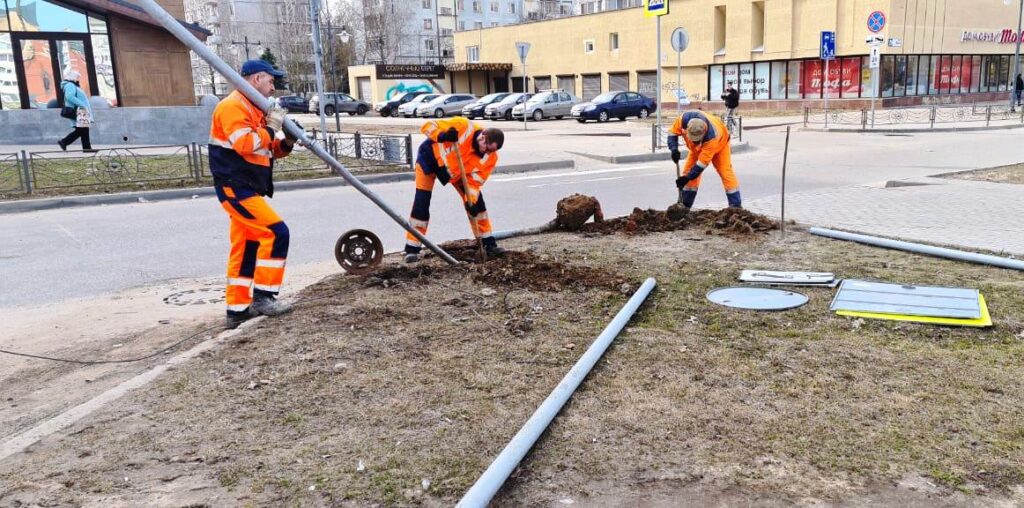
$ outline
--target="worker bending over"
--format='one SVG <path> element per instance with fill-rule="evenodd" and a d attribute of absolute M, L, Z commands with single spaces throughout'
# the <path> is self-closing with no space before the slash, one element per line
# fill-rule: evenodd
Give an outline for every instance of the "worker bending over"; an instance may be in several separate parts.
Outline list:
<path fill-rule="evenodd" d="M 411 225 L 421 234 L 426 235 L 430 216 L 429 210 L 435 179 L 444 186 L 450 182 L 461 198 L 470 221 L 476 220 L 475 232 L 481 240 L 488 255 L 497 256 L 504 254 L 492 234 L 492 227 L 481 190 L 498 161 L 497 151 L 501 149 L 504 139 L 503 131 L 496 128 L 480 129 L 472 122 L 459 116 L 448 120 L 437 119 L 426 122 L 420 130 L 428 137 L 419 147 L 415 167 L 415 195 L 410 220 Z M 409 263 L 418 261 L 422 246 L 420 241 L 410 233 L 406 234 L 405 261 Z M 466 172 L 465 179 L 467 187 L 463 187 L 459 159 L 459 155 Z"/>
<path fill-rule="evenodd" d="M 675 120 L 669 132 L 668 144 L 673 162 L 678 165 L 681 155 L 679 148 L 679 136 L 683 136 L 688 150 L 688 155 L 683 166 L 682 175 L 676 179 L 676 187 L 683 190 L 682 203 L 687 212 L 693 205 L 700 183 L 702 174 L 709 165 L 713 164 L 721 179 L 725 190 L 729 206 L 738 208 L 742 206 L 739 184 L 732 167 L 731 158 L 730 137 L 727 129 L 719 117 L 700 111 L 687 111 Z"/>

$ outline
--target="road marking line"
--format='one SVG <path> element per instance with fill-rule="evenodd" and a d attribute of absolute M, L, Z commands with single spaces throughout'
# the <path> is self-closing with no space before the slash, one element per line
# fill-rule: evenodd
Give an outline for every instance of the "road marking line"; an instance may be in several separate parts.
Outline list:
<path fill-rule="evenodd" d="M 541 175 L 534 175 L 510 177 L 504 177 L 498 176 L 492 181 L 499 182 L 506 182 L 541 179 L 569 176 L 587 176 L 597 174 L 631 171 L 639 169 L 644 169 L 653 168 L 653 166 L 647 165 L 640 165 L 638 166 L 631 166 L 620 168 L 614 168 L 598 170 L 566 172 Z"/>

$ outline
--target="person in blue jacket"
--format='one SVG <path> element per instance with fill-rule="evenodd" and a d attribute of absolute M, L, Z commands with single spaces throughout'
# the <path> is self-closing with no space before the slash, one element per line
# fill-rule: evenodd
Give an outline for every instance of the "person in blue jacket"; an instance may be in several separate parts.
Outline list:
<path fill-rule="evenodd" d="M 76 107 L 76 119 L 71 120 L 71 125 L 74 130 L 68 135 L 57 142 L 63 151 L 77 139 L 81 139 L 83 151 L 88 152 L 94 152 L 91 146 L 89 130 L 90 124 L 94 123 L 93 110 L 89 102 L 88 96 L 79 85 L 80 73 L 72 69 L 64 71 L 64 79 L 61 83 L 61 89 L 63 97 L 63 107 Z"/>

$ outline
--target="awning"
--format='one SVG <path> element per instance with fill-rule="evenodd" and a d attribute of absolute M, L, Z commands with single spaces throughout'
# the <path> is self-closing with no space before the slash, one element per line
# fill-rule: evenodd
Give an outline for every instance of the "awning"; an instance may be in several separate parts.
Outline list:
<path fill-rule="evenodd" d="M 473 63 L 461 62 L 459 63 L 455 63 L 445 64 L 445 69 L 452 72 L 469 71 L 489 71 L 510 72 L 513 67 L 513 63 Z"/>
<path fill-rule="evenodd" d="M 157 28 L 163 29 L 162 25 L 150 16 L 139 6 L 129 0 L 61 0 L 65 3 L 95 12 L 114 14 L 150 25 Z M 197 24 L 178 20 L 181 24 L 189 30 L 198 38 L 203 41 L 213 33 Z"/>

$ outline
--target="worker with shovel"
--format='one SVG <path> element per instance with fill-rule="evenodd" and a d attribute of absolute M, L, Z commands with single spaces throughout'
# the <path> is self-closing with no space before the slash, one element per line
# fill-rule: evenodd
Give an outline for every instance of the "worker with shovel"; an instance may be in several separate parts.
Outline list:
<path fill-rule="evenodd" d="M 427 121 L 420 130 L 428 137 L 419 147 L 415 167 L 415 196 L 409 223 L 426 236 L 430 216 L 429 209 L 435 181 L 440 181 L 443 187 L 450 182 L 461 198 L 475 236 L 488 256 L 500 256 L 504 253 L 492 235 L 492 228 L 482 194 L 481 188 L 497 164 L 498 156 L 497 151 L 503 146 L 504 134 L 499 128 L 480 129 L 472 122 L 460 116 L 447 120 L 442 119 Z M 413 235 L 406 233 L 405 262 L 410 263 L 418 261 L 422 245 Z"/>
<path fill-rule="evenodd" d="M 721 178 L 725 190 L 729 206 L 738 208 L 742 206 L 739 184 L 732 167 L 731 158 L 730 137 L 726 127 L 719 117 L 700 111 L 688 111 L 676 119 L 669 131 L 668 142 L 672 160 L 676 164 L 677 172 L 676 186 L 679 190 L 679 202 L 668 210 L 675 219 L 679 219 L 689 212 L 695 200 L 703 172 L 712 163 Z M 688 150 L 688 155 L 679 173 L 679 162 L 681 158 L 679 143 L 679 136 L 683 136 Z"/>
<path fill-rule="evenodd" d="M 229 216 L 231 248 L 228 261 L 226 296 L 228 328 L 233 328 L 249 318 L 261 315 L 275 316 L 291 311 L 291 305 L 276 299 L 283 280 L 290 238 L 288 227 L 264 199 L 273 196 L 273 160 L 291 154 L 295 140 L 286 133 L 281 137 L 285 111 L 276 105 L 266 114 L 236 89 L 217 105 L 213 113 L 209 146 L 209 160 L 216 193 L 222 207 Z M 268 98 L 274 92 L 274 78 L 285 75 L 262 60 L 249 60 L 242 65 L 241 74 L 255 89 Z"/>

